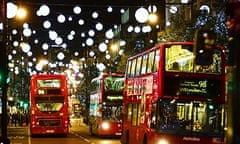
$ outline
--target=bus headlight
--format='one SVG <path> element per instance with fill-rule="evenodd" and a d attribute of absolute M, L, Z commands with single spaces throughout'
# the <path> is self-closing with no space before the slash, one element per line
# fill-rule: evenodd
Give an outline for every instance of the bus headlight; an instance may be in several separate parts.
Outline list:
<path fill-rule="evenodd" d="M 169 142 L 165 139 L 162 139 L 158 140 L 157 144 L 169 144 Z"/>
<path fill-rule="evenodd" d="M 105 122 L 102 123 L 102 128 L 105 130 L 109 129 L 109 123 Z"/>

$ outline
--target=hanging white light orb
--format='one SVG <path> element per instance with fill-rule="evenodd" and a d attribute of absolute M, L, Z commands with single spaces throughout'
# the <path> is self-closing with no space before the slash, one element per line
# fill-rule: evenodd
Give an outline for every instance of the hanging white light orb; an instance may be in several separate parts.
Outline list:
<path fill-rule="evenodd" d="M 144 23 L 147 22 L 149 13 L 147 10 L 148 9 L 146 9 L 142 7 L 136 10 L 138 11 L 135 12 L 135 16 L 136 20 L 140 23 Z"/>
<path fill-rule="evenodd" d="M 77 6 L 76 5 L 73 9 L 74 14 L 80 14 L 81 12 L 81 7 Z"/>
<path fill-rule="evenodd" d="M 106 38 L 110 39 L 113 38 L 114 34 L 112 29 L 109 29 L 105 34 Z"/>
<path fill-rule="evenodd" d="M 44 50 L 48 50 L 49 49 L 49 45 L 47 43 L 43 43 L 42 46 L 43 51 Z"/>
<path fill-rule="evenodd" d="M 103 24 L 99 22 L 96 24 L 96 30 L 101 31 L 103 28 Z"/>
<path fill-rule="evenodd" d="M 49 29 L 51 26 L 51 22 L 48 20 L 47 20 L 43 22 L 43 26 L 45 29 Z"/>
<path fill-rule="evenodd" d="M 62 60 L 66 57 L 65 56 L 63 52 L 59 52 L 57 55 L 58 60 Z"/>
<path fill-rule="evenodd" d="M 90 57 L 93 57 L 95 55 L 94 51 L 90 51 L 89 54 Z"/>
<path fill-rule="evenodd" d="M 29 28 L 25 28 L 23 31 L 23 35 L 26 37 L 30 37 L 32 33 L 31 29 Z"/>
<path fill-rule="evenodd" d="M 45 4 L 43 4 L 43 6 L 42 4 L 37 12 L 37 16 L 46 16 L 50 14 L 50 8 Z"/>
<path fill-rule="evenodd" d="M 105 52 L 107 50 L 107 46 L 106 43 L 103 42 L 99 44 L 99 48 L 98 46 L 100 52 Z"/>
<path fill-rule="evenodd" d="M 66 19 L 64 15 L 63 14 L 59 14 L 61 15 L 58 15 L 57 20 L 59 23 L 64 23 Z"/>
<path fill-rule="evenodd" d="M 29 44 L 27 43 L 21 43 L 20 45 L 22 49 L 22 50 L 24 53 L 28 53 L 29 52 L 31 48 Z"/>
<path fill-rule="evenodd" d="M 8 2 L 7 5 L 7 18 L 10 19 L 15 17 L 17 13 L 18 7 L 18 6 L 11 2 Z"/>

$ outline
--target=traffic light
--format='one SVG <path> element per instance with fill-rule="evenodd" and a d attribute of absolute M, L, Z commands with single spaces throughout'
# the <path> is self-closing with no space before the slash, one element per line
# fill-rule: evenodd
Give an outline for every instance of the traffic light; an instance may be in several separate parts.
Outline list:
<path fill-rule="evenodd" d="M 3 42 L 0 42 L 0 49 L 1 47 L 0 54 L 1 54 L 0 61 L 0 87 L 3 87 L 4 84 L 6 84 L 6 78 L 5 80 L 7 70 L 6 63 L 6 54 L 3 50 Z"/>
<path fill-rule="evenodd" d="M 206 66 L 211 65 L 213 61 L 212 56 L 214 52 L 216 38 L 216 34 L 211 30 L 206 28 L 201 28 L 197 30 L 195 34 L 195 39 L 194 52 L 196 56 L 196 61 L 194 62 L 198 65 Z"/>
<path fill-rule="evenodd" d="M 0 70 L 0 84 L 2 84 L 3 78 L 3 74 Z"/>

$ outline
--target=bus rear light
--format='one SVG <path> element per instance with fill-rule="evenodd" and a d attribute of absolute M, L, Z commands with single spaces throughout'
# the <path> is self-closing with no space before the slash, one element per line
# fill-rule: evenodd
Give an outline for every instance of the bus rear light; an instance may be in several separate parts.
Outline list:
<path fill-rule="evenodd" d="M 105 122 L 102 123 L 102 128 L 105 130 L 109 129 L 109 123 Z"/>
<path fill-rule="evenodd" d="M 33 111 L 32 109 L 31 114 L 34 115 L 35 113 L 34 109 Z"/>

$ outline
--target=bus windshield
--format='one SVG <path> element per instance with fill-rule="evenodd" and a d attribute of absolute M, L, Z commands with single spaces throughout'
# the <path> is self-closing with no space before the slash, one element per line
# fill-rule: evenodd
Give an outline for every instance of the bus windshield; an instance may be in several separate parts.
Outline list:
<path fill-rule="evenodd" d="M 44 88 L 42 87 L 49 88 L 60 88 L 61 86 L 61 80 L 59 79 L 44 79 L 46 80 L 43 79 L 41 80 L 37 80 L 37 87 L 40 88 Z"/>
<path fill-rule="evenodd" d="M 170 101 L 169 99 L 162 99 L 158 101 L 158 103 L 153 105 L 153 111 L 151 119 L 151 127 L 156 129 L 158 132 L 163 133 L 161 132 L 168 133 L 179 133 L 183 134 L 196 132 L 194 133 L 199 134 L 214 135 L 223 133 L 223 128 L 224 122 L 222 117 L 224 117 L 224 109 L 223 104 L 218 104 L 213 102 L 199 101 L 190 101 L 176 100 L 174 99 Z"/>
<path fill-rule="evenodd" d="M 64 97 L 62 96 L 50 96 L 46 97 L 35 97 L 36 106 L 39 111 L 44 112 L 48 112 L 46 113 L 52 112 L 56 112 L 60 111 L 63 106 L 64 102 Z"/>
<path fill-rule="evenodd" d="M 115 76 L 109 76 L 105 78 L 104 81 L 104 87 L 105 91 L 111 91 L 122 92 L 123 90 L 124 79 L 123 77 Z"/>
<path fill-rule="evenodd" d="M 122 106 L 106 106 L 106 104 L 103 108 L 103 119 L 106 120 L 121 121 L 122 119 L 121 110 L 122 112 Z"/>

